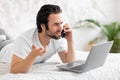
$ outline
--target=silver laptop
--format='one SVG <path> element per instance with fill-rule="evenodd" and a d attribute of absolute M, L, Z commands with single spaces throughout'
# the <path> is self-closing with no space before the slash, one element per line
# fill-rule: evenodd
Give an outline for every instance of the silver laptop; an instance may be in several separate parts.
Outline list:
<path fill-rule="evenodd" d="M 86 61 L 83 61 L 79 60 L 69 63 L 61 65 L 58 65 L 57 67 L 62 70 L 72 71 L 73 72 L 80 73 L 88 71 L 94 69 L 103 65 L 110 50 L 113 44 L 113 41 L 107 41 L 109 42 L 105 42 L 94 45 L 90 51 L 89 55 L 88 56 Z"/>

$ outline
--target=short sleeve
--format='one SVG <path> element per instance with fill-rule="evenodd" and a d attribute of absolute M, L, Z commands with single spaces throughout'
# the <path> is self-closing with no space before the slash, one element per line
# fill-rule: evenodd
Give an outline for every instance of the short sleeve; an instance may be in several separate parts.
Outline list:
<path fill-rule="evenodd" d="M 19 37 L 15 40 L 15 44 L 14 42 L 12 50 L 13 54 L 14 54 L 19 57 L 23 59 L 27 58 L 26 57 L 29 53 L 31 49 L 30 50 L 31 46 L 24 37 Z"/>

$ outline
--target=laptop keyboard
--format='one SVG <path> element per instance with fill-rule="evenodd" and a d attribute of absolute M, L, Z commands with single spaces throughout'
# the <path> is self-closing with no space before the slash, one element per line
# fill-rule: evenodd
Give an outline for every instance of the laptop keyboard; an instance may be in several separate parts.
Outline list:
<path fill-rule="evenodd" d="M 67 64 L 67 67 L 71 68 L 76 66 L 81 65 L 85 63 L 85 61 L 79 60 L 72 62 Z"/>

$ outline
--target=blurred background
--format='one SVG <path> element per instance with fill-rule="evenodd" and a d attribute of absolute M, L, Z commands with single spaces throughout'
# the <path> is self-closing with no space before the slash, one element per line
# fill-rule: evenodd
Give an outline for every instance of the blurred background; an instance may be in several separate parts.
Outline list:
<path fill-rule="evenodd" d="M 2 28 L 15 39 L 18 36 L 23 32 L 33 27 L 36 27 L 36 16 L 38 11 L 43 4 L 56 4 L 62 7 L 63 11 L 64 17 L 65 22 L 69 23 L 70 27 L 73 28 L 74 41 L 76 49 L 80 50 L 87 51 L 90 49 L 91 45 L 90 43 L 96 39 L 100 33 L 101 29 L 100 26 L 106 24 L 108 24 L 114 22 L 120 23 L 120 8 L 119 10 L 120 4 L 119 6 L 120 0 L 0 0 L 0 28 Z M 98 42 L 106 40 L 110 40 L 105 38 L 103 39 L 95 42 Z M 95 22 L 96 21 L 101 25 L 96 25 Z M 85 19 L 89 19 L 90 20 L 86 23 Z M 89 26 L 92 26 L 92 28 L 89 28 Z M 92 25 L 91 23 L 92 21 Z M 85 27 L 86 26 L 88 27 Z M 98 27 L 95 27 L 96 26 Z"/>

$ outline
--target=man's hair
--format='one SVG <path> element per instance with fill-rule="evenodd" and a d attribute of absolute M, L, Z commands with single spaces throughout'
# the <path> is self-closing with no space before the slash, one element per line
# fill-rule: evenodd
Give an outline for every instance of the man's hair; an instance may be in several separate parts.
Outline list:
<path fill-rule="evenodd" d="M 36 21 L 37 27 L 39 33 L 42 32 L 41 24 L 45 24 L 46 29 L 48 30 L 48 19 L 49 15 L 53 13 L 53 14 L 57 14 L 62 12 L 61 8 L 57 5 L 47 4 L 45 5 L 43 5 L 39 11 L 37 15 Z"/>

